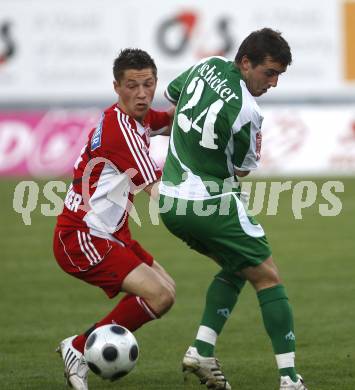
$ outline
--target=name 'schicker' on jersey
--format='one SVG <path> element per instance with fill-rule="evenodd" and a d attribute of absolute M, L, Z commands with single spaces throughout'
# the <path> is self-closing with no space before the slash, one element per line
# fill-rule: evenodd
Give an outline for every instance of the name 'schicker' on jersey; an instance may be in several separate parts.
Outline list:
<path fill-rule="evenodd" d="M 222 72 L 218 72 L 216 75 L 214 71 L 216 67 L 214 64 L 210 69 L 210 64 L 204 63 L 197 71 L 210 86 L 221 98 L 227 102 L 229 102 L 232 98 L 239 99 L 237 95 L 233 92 L 231 88 L 229 88 L 227 82 L 229 81 L 226 78 L 222 80 L 218 77 Z"/>

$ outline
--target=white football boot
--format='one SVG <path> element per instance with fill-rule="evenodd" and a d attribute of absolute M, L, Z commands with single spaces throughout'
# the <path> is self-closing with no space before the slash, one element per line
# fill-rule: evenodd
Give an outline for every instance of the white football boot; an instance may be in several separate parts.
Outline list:
<path fill-rule="evenodd" d="M 56 351 L 60 354 L 64 361 L 65 370 L 64 371 L 64 375 L 66 379 L 68 385 L 76 390 L 88 390 L 87 380 L 89 368 L 86 362 L 85 358 L 83 354 L 73 347 L 72 342 L 76 336 L 72 336 L 61 341 Z"/>
<path fill-rule="evenodd" d="M 198 353 L 196 348 L 190 346 L 187 351 L 183 359 L 182 366 L 183 373 L 186 381 L 187 374 L 191 373 L 195 374 L 200 380 L 201 384 L 205 384 L 208 389 L 221 390 L 232 390 L 230 385 L 223 374 L 221 365 L 218 360 L 214 357 L 203 357 Z"/>
<path fill-rule="evenodd" d="M 305 385 L 303 379 L 300 375 L 297 375 L 298 379 L 297 382 L 293 382 L 289 376 L 281 376 L 280 381 L 280 390 L 307 390 L 307 389 Z"/>

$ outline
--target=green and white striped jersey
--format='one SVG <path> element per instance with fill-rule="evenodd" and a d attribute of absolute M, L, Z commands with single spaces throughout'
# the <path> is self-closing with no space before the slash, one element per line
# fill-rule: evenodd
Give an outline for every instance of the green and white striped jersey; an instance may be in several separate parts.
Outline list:
<path fill-rule="evenodd" d="M 166 95 L 176 105 L 176 109 L 167 157 L 160 186 L 160 193 L 168 196 L 186 199 L 205 199 L 224 192 L 226 183 L 235 183 L 234 170 L 249 171 L 257 168 L 260 155 L 262 114 L 254 98 L 249 92 L 238 68 L 230 61 L 222 57 L 210 57 L 204 59 L 191 68 L 180 75 L 167 86 Z"/>

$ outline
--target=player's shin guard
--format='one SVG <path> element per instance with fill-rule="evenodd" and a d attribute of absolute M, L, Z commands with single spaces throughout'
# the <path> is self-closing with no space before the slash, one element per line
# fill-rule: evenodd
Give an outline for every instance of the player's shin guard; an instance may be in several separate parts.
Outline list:
<path fill-rule="evenodd" d="M 233 274 L 222 271 L 217 274 L 209 287 L 206 296 L 206 302 L 204 311 L 200 326 L 193 346 L 197 348 L 198 352 L 201 356 L 209 357 L 214 355 L 214 347 L 216 343 L 217 337 L 221 332 L 237 301 L 239 295 L 245 283 L 245 281 Z"/>
<path fill-rule="evenodd" d="M 260 305 L 265 328 L 271 340 L 280 372 L 280 375 L 286 375 L 290 376 L 292 380 L 297 380 L 296 372 L 294 366 L 295 337 L 294 333 L 293 314 L 284 287 L 281 285 L 277 285 L 270 288 L 260 290 L 257 294 Z"/>

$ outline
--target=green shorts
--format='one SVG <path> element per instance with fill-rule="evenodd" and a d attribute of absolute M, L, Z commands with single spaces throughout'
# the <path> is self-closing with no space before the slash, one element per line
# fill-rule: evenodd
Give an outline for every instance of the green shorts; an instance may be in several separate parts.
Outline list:
<path fill-rule="evenodd" d="M 161 195 L 159 200 L 160 214 L 163 221 L 170 232 L 184 241 L 193 249 L 216 260 L 224 270 L 235 273 L 246 267 L 259 265 L 271 255 L 271 250 L 261 226 L 252 217 L 248 216 L 237 194 L 225 194 L 205 200 L 185 200 Z"/>

